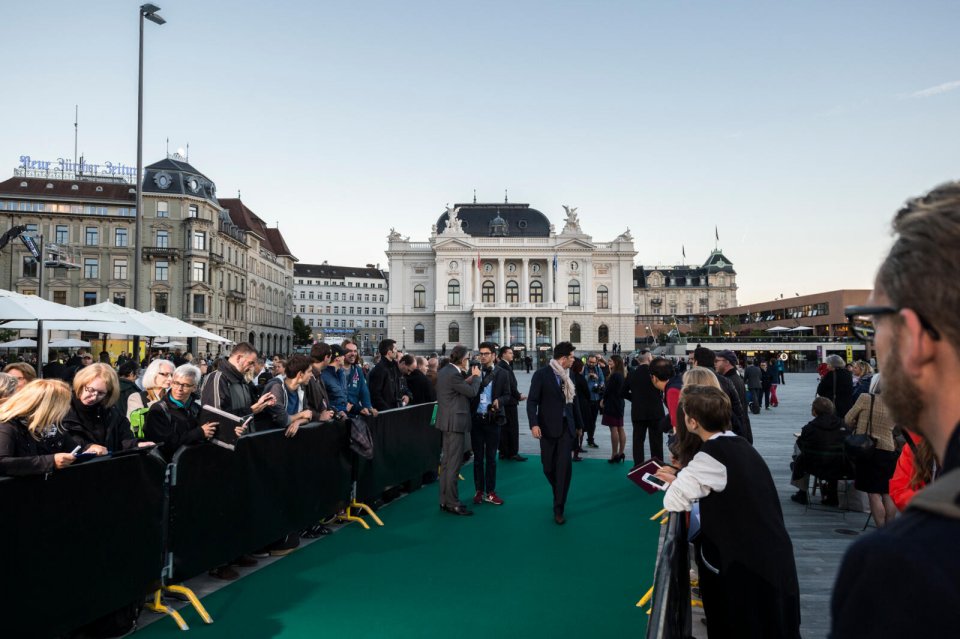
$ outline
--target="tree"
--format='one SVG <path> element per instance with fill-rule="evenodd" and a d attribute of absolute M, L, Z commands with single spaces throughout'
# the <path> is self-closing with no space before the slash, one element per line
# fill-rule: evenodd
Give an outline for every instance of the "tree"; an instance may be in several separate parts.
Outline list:
<path fill-rule="evenodd" d="M 312 344 L 312 330 L 300 316 L 296 315 L 293 319 L 293 331 L 294 335 L 293 340 L 295 346 L 304 346 Z"/>

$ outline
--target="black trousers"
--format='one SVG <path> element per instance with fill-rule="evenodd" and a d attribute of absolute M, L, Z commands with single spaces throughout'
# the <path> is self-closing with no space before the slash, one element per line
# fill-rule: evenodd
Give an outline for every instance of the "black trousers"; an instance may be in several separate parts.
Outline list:
<path fill-rule="evenodd" d="M 541 458 L 544 473 L 551 485 L 553 492 L 553 509 L 555 515 L 563 515 L 571 479 L 572 467 L 572 452 L 574 435 L 565 429 L 560 437 L 554 438 L 544 436 L 540 438 Z"/>
<path fill-rule="evenodd" d="M 507 424 L 500 428 L 500 440 L 499 449 L 501 458 L 509 459 L 519 454 L 519 429 L 518 406 L 514 405 L 509 405 L 505 407 L 505 414 L 507 418 Z"/>
<path fill-rule="evenodd" d="M 586 433 L 588 437 L 588 442 L 593 443 L 594 441 L 594 436 L 596 428 L 596 421 L 600 411 L 599 400 L 590 402 L 590 411 L 591 419 L 584 425 Z"/>
<path fill-rule="evenodd" d="M 663 460 L 663 434 L 659 428 L 660 419 L 656 420 L 645 420 L 633 421 L 633 459 L 635 467 L 647 459 L 644 455 L 644 441 L 645 437 L 649 437 L 650 457 L 656 457 Z"/>
<path fill-rule="evenodd" d="M 771 391 L 771 385 L 766 385 L 762 388 L 763 400 L 763 404 L 765 408 L 769 408 L 770 403 Z"/>
<path fill-rule="evenodd" d="M 496 454 L 500 436 L 500 427 L 492 420 L 481 420 L 474 415 L 471 433 L 471 441 L 474 454 L 473 470 L 474 474 L 475 490 L 484 493 L 495 492 L 497 463 Z"/>

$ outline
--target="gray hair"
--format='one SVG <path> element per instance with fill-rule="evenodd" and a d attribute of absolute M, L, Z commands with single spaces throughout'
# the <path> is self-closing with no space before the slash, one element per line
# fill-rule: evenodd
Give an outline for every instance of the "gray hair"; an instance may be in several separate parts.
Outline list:
<path fill-rule="evenodd" d="M 161 367 L 167 366 L 172 370 L 176 368 L 171 361 L 164 359 L 156 359 L 150 363 L 144 373 L 142 381 L 143 388 L 146 390 L 157 387 L 156 378 L 157 374 L 161 372 Z"/>
<path fill-rule="evenodd" d="M 831 368 L 835 369 L 839 369 L 844 368 L 845 362 L 843 358 L 838 355 L 834 354 L 828 356 L 825 361 Z"/>
<path fill-rule="evenodd" d="M 183 364 L 175 369 L 174 374 L 174 378 L 183 377 L 190 378 L 195 387 L 200 384 L 201 373 L 200 369 L 192 364 Z"/>
<path fill-rule="evenodd" d="M 11 396 L 16 390 L 18 383 L 18 379 L 15 377 L 6 373 L 0 372 L 0 401 L 4 400 Z"/>
<path fill-rule="evenodd" d="M 871 378 L 869 388 L 870 393 L 878 394 L 882 392 L 881 375 L 880 373 L 875 373 Z"/>

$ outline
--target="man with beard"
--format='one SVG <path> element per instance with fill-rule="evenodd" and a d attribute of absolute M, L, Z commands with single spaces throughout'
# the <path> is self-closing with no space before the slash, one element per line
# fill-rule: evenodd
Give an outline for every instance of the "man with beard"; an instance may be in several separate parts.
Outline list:
<path fill-rule="evenodd" d="M 891 524 L 863 537 L 850 547 L 841 566 L 833 592 L 831 638 L 859 637 L 956 636 L 960 623 L 960 554 L 956 550 L 960 529 L 960 397 L 955 389 L 960 388 L 960 281 L 955 274 L 956 248 L 960 243 L 960 181 L 938 187 L 925 196 L 909 201 L 894 218 L 895 242 L 876 275 L 873 291 L 865 306 L 846 309 L 853 330 L 860 338 L 874 338 L 877 359 L 884 377 L 884 401 L 898 424 L 914 428 L 933 448 L 941 475 L 912 499 L 905 513 Z M 896 597 L 896 605 L 889 605 L 891 595 Z"/>

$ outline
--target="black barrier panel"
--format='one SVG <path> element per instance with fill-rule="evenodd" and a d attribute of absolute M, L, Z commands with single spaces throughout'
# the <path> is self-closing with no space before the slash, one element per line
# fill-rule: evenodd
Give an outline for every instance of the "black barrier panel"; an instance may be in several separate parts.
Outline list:
<path fill-rule="evenodd" d="M 660 554 L 658 558 L 655 574 L 651 614 L 648 620 L 647 639 L 685 639 L 691 636 L 691 595 L 690 591 L 687 528 L 687 513 L 670 513 Z"/>
<path fill-rule="evenodd" d="M 0 548 L 4 549 L 0 582 L 0 634 L 5 637 L 57 637 L 142 598 L 158 584 L 161 564 L 164 461 L 153 452 L 96 459 L 43 476 L 0 478 Z"/>
<path fill-rule="evenodd" d="M 357 484 L 358 499 L 368 503 L 378 498 L 387 487 L 399 485 L 405 482 L 420 479 L 425 472 L 436 471 L 440 461 L 441 445 L 441 433 L 430 423 L 436 404 L 430 403 L 382 412 L 375 418 L 368 420 L 374 440 L 374 456 L 372 460 L 359 459 Z"/>
<path fill-rule="evenodd" d="M 350 468 L 345 458 L 348 447 L 348 433 L 345 423 L 303 425 L 295 437 L 287 439 L 281 429 L 240 437 L 234 451 L 210 444 L 182 448 L 174 457 L 176 483 L 170 489 L 168 552 L 172 553 L 173 581 L 182 581 L 263 547 L 292 531 L 304 528 L 337 511 L 339 505 L 347 501 L 350 493 Z"/>

